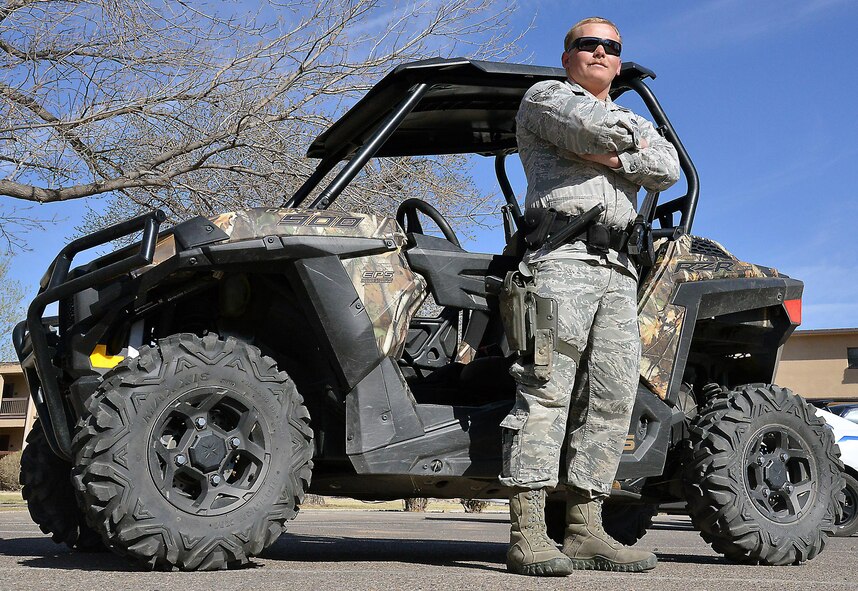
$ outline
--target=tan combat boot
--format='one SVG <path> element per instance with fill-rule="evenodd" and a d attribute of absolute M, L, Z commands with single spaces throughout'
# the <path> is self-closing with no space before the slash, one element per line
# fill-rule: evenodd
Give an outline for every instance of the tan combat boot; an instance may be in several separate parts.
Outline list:
<path fill-rule="evenodd" d="M 547 535 L 545 519 L 545 489 L 519 491 L 510 498 L 510 545 L 507 555 L 507 567 L 510 572 L 533 576 L 565 576 L 571 574 L 573 570 L 572 561 L 557 549 L 554 543 Z"/>
<path fill-rule="evenodd" d="M 627 547 L 610 537 L 602 527 L 602 500 L 592 500 L 570 492 L 567 500 L 565 537 L 562 552 L 571 558 L 574 569 L 632 572 L 641 572 L 654 568 L 658 562 L 653 553 Z"/>

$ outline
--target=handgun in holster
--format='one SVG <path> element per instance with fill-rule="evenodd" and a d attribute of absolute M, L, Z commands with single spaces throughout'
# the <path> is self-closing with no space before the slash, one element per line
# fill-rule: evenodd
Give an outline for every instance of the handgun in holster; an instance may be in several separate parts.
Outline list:
<path fill-rule="evenodd" d="M 577 238 L 586 231 L 591 229 L 599 216 L 605 211 L 605 206 L 600 203 L 583 213 L 570 218 L 563 216 L 551 207 L 543 212 L 539 221 L 534 230 L 525 237 L 526 244 L 532 249 L 554 250 L 560 246 Z M 563 217 L 566 221 L 558 221 L 559 217 Z"/>
<path fill-rule="evenodd" d="M 650 267 L 654 265 L 655 257 L 651 223 L 654 212 L 654 206 L 659 193 L 652 191 L 648 191 L 638 214 L 631 226 L 628 243 L 628 252 L 633 261 L 640 267 Z"/>
<path fill-rule="evenodd" d="M 510 349 L 528 360 L 532 359 L 535 376 L 542 380 L 549 380 L 557 338 L 557 305 L 555 299 L 539 296 L 535 291 L 535 285 L 533 276 L 526 264 L 521 262 L 517 270 L 508 272 L 498 295 L 501 317 Z"/>

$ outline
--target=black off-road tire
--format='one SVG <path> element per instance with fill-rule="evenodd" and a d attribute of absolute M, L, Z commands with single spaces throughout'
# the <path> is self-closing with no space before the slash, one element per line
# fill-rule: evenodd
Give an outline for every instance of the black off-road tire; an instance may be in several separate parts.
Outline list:
<path fill-rule="evenodd" d="M 291 379 L 256 348 L 234 339 L 180 334 L 159 341 L 156 347 L 143 347 L 137 358 L 126 360 L 105 376 L 103 384 L 88 403 L 89 415 L 82 419 L 73 442 L 76 464 L 73 481 L 90 526 L 101 533 L 112 549 L 155 569 L 218 570 L 245 564 L 279 537 L 287 520 L 294 518 L 311 479 L 313 438 L 309 414 Z"/>
<path fill-rule="evenodd" d="M 842 465 L 831 432 L 808 404 L 789 390 L 773 385 L 753 384 L 722 392 L 709 401 L 691 425 L 691 456 L 684 470 L 684 489 L 691 519 L 705 540 L 730 560 L 743 563 L 774 565 L 798 564 L 813 558 L 822 550 L 839 514 L 843 488 Z"/>
<path fill-rule="evenodd" d="M 633 545 L 645 535 L 658 511 L 656 506 L 644 504 L 631 504 L 605 503 L 602 508 L 603 524 L 606 533 L 622 544 L 629 546 Z M 546 504 L 546 523 L 548 536 L 559 544 L 563 543 L 565 532 L 565 502 L 557 500 L 549 500 Z"/>
<path fill-rule="evenodd" d="M 604 505 L 603 510 L 603 525 L 606 532 L 616 540 L 625 545 L 631 546 L 638 542 L 647 532 L 652 525 L 653 519 L 658 512 L 657 506 L 645 504 L 621 504 L 613 503 Z"/>
<path fill-rule="evenodd" d="M 848 537 L 858 533 L 858 479 L 848 472 L 844 472 L 845 486 L 844 490 L 845 496 L 842 509 L 843 509 L 841 517 L 837 520 L 834 535 L 838 537 Z"/>
<path fill-rule="evenodd" d="M 22 452 L 20 479 L 22 486 L 22 496 L 26 502 L 31 517 L 43 533 L 50 535 L 52 540 L 58 544 L 63 543 L 71 548 L 83 551 L 100 551 L 105 549 L 100 536 L 86 525 L 84 514 L 78 507 L 71 481 L 72 465 L 55 455 L 48 444 L 40 421 L 36 419 L 27 438 L 27 445 Z"/>

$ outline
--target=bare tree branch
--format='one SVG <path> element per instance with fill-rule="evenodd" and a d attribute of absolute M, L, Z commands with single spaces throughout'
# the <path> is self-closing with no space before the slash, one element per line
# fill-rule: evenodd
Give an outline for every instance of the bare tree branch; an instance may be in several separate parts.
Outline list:
<path fill-rule="evenodd" d="M 0 14 L 0 195 L 41 204 L 104 195 L 85 224 L 100 225 L 156 205 L 175 218 L 251 206 L 277 204 L 300 185 L 315 166 L 302 156 L 308 142 L 397 63 L 463 51 L 475 59 L 506 58 L 515 53 L 520 35 L 510 27 L 516 0 L 263 0 L 252 13 L 240 14 L 221 4 L 205 5 L 179 0 L 7 0 Z M 391 211 L 404 193 L 423 196 L 463 223 L 476 221 L 495 196 L 482 194 L 467 178 L 467 162 L 458 156 L 423 160 L 411 158 L 372 164 L 343 195 L 340 205 L 375 211 Z"/>
<path fill-rule="evenodd" d="M 24 107 L 40 119 L 51 125 L 69 145 L 91 167 L 103 175 L 98 162 L 99 157 L 83 142 L 77 134 L 70 130 L 68 126 L 62 122 L 33 98 L 0 82 L 0 98 L 5 98 L 14 103 Z"/>

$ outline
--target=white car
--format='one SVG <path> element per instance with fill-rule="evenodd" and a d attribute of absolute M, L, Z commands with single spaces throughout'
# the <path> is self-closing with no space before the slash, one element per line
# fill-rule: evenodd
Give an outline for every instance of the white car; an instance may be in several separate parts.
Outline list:
<path fill-rule="evenodd" d="M 822 409 L 816 409 L 817 414 L 825 420 L 834 433 L 835 441 L 840 449 L 841 457 L 845 467 L 844 478 L 846 482 L 845 499 L 842 518 L 838 521 L 835 536 L 850 536 L 858 532 L 858 512 L 856 508 L 858 504 L 858 424 Z"/>

